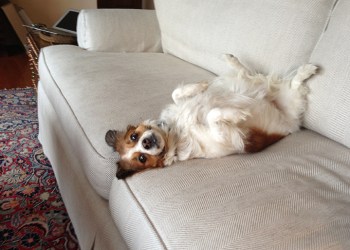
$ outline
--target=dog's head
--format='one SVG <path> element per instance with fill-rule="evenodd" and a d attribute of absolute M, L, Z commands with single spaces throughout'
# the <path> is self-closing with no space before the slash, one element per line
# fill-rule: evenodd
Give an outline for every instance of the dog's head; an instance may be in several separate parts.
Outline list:
<path fill-rule="evenodd" d="M 129 125 L 125 131 L 109 130 L 106 134 L 105 139 L 108 145 L 118 152 L 120 156 L 116 175 L 118 179 L 123 179 L 136 173 L 146 169 L 153 168 L 164 167 L 164 156 L 167 150 L 167 136 L 165 131 L 159 126 L 146 122 L 136 126 Z"/>

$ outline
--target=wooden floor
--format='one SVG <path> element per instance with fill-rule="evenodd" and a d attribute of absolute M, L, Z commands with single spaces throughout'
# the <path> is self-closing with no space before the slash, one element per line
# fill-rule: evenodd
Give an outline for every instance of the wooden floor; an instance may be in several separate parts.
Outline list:
<path fill-rule="evenodd" d="M 25 52 L 13 55 L 7 56 L 9 55 L 0 55 L 0 89 L 21 88 L 28 87 L 32 87 L 33 85 L 31 78 L 31 73 L 28 58 Z"/>

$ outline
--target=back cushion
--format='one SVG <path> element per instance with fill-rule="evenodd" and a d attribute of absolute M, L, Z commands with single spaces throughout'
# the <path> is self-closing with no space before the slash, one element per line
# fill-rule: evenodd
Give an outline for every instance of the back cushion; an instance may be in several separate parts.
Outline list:
<path fill-rule="evenodd" d="M 155 0 L 155 6 L 161 30 L 163 50 L 167 53 L 172 54 L 185 60 L 198 65 L 217 74 L 222 74 L 228 70 L 228 66 L 222 58 L 222 53 L 231 53 L 239 57 L 241 61 L 251 68 L 263 73 L 285 73 L 307 61 L 315 44 L 324 28 L 335 0 L 226 0 Z"/>
<path fill-rule="evenodd" d="M 327 28 L 314 50 L 310 59 L 313 63 L 321 67 L 320 73 L 311 79 L 309 81 L 310 90 L 308 104 L 309 105 L 305 117 L 304 125 L 308 128 L 320 133 L 349 147 L 350 147 L 350 0 L 340 0 L 335 8 Z"/>

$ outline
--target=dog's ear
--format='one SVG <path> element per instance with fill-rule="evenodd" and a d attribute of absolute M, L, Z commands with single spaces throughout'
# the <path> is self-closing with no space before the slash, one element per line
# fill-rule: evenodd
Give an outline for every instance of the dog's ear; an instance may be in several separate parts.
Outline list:
<path fill-rule="evenodd" d="M 128 164 L 123 161 L 122 160 L 117 163 L 117 168 L 116 177 L 119 179 L 124 179 L 130 176 L 131 176 L 137 172 L 139 172 L 135 170 L 129 169 L 127 168 L 131 166 L 125 166 Z"/>
<path fill-rule="evenodd" d="M 111 147 L 115 149 L 116 139 L 117 131 L 115 130 L 110 130 L 106 133 L 105 138 L 105 140 L 107 144 Z"/>
<path fill-rule="evenodd" d="M 119 168 L 118 169 L 116 175 L 117 178 L 120 179 L 124 179 L 130 176 L 131 176 L 136 173 L 136 171 L 130 170 L 126 170 Z"/>
<path fill-rule="evenodd" d="M 110 130 L 106 132 L 105 139 L 106 143 L 116 151 L 118 150 L 118 141 L 121 141 L 125 133 L 126 132 L 114 130 Z"/>

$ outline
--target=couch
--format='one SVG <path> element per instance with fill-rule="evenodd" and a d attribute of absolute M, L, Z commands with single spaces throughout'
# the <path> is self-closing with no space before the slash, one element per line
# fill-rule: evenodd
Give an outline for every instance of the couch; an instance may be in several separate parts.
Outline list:
<path fill-rule="evenodd" d="M 311 0 L 307 1 L 283 0 L 222 0 L 218 1 L 200 0 L 155 0 L 155 10 L 127 10 L 115 9 L 81 10 L 78 20 L 78 45 L 54 45 L 41 50 L 39 61 L 40 82 L 38 88 L 39 139 L 53 167 L 62 196 L 75 229 L 81 249 L 311 249 L 350 249 L 350 8 L 350 0 Z M 118 155 L 105 143 L 105 134 L 110 129 L 121 129 L 149 118 L 156 119 L 166 104 L 171 103 L 171 92 L 178 84 L 212 79 L 227 72 L 228 68 L 221 56 L 224 52 L 234 54 L 245 64 L 259 72 L 289 75 L 301 64 L 309 62 L 319 66 L 319 73 L 307 81 L 310 91 L 302 129 L 259 153 L 227 156 L 219 159 L 198 159 L 180 162 L 165 168 L 145 171 L 120 181 L 115 177 Z"/>

